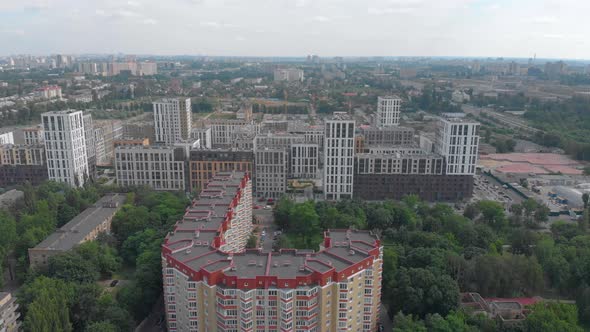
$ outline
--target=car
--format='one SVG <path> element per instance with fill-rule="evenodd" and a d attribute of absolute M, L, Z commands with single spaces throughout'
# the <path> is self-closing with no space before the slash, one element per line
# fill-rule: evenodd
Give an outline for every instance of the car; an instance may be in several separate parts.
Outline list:
<path fill-rule="evenodd" d="M 266 210 L 270 210 L 271 208 L 271 206 L 269 205 L 267 205 L 263 208 Z"/>
<path fill-rule="evenodd" d="M 119 280 L 115 279 L 116 280 L 112 280 L 110 284 L 110 287 L 115 287 L 119 282 Z"/>
<path fill-rule="evenodd" d="M 264 202 L 265 200 L 266 199 L 262 197 L 257 200 L 260 202 Z"/>
<path fill-rule="evenodd" d="M 266 231 L 263 230 L 261 234 L 262 237 L 265 237 L 266 235 Z"/>
<path fill-rule="evenodd" d="M 261 206 L 260 205 L 256 205 L 252 208 L 257 209 L 261 209 Z"/>

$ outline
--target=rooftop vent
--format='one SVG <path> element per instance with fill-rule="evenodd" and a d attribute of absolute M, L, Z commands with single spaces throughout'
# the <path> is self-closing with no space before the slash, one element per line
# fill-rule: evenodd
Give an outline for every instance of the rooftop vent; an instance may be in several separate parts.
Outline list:
<path fill-rule="evenodd" d="M 230 271 L 236 271 L 236 266 L 231 266 L 230 269 Z"/>
<path fill-rule="evenodd" d="M 191 249 L 187 249 L 185 252 L 187 253 L 185 254 L 190 254 L 191 253 Z"/>
<path fill-rule="evenodd" d="M 305 270 L 305 266 L 303 265 L 302 264 L 299 268 L 300 273 L 301 272 L 304 272 Z"/>
<path fill-rule="evenodd" d="M 278 262 L 274 262 L 273 265 L 274 267 L 278 267 L 279 266 Z"/>
<path fill-rule="evenodd" d="M 349 253 L 351 256 L 355 254 L 355 251 L 353 250 L 349 250 Z"/>

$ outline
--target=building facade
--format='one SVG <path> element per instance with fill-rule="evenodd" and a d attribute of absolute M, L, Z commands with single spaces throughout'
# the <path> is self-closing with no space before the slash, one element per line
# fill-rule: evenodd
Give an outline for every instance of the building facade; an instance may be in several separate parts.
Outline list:
<path fill-rule="evenodd" d="M 72 186 L 82 186 L 85 182 L 89 175 L 88 160 L 86 147 L 85 134 L 83 115 L 81 111 L 69 110 L 59 111 L 43 113 L 42 116 L 43 127 L 45 136 L 45 148 L 49 179 L 70 184 Z"/>
<path fill-rule="evenodd" d="M 4 187 L 27 183 L 27 182 L 33 185 L 37 185 L 48 179 L 48 173 L 46 159 L 45 149 L 43 145 L 0 145 L 0 187 Z"/>
<path fill-rule="evenodd" d="M 196 139 L 200 140 L 200 144 L 202 148 L 207 149 L 211 149 L 212 147 L 212 143 L 211 128 L 193 128 L 191 131 L 191 136 L 190 134 L 191 139 Z"/>
<path fill-rule="evenodd" d="M 295 178 L 307 178 L 312 179 L 317 178 L 319 169 L 319 145 L 314 143 L 297 143 L 291 145 L 290 160 L 290 177 Z"/>
<path fill-rule="evenodd" d="M 335 112 L 333 117 L 325 122 L 324 159 L 324 172 L 323 176 L 324 196 L 326 200 L 352 199 L 353 195 L 354 159 L 354 150 L 355 122 L 345 113 L 341 113 Z"/>
<path fill-rule="evenodd" d="M 189 169 L 190 185 L 190 192 L 200 192 L 206 185 L 217 173 L 224 172 L 231 172 L 235 171 L 246 172 L 249 174 L 253 174 L 254 156 L 252 151 L 225 150 L 217 149 L 209 150 L 205 149 L 193 150 L 190 153 Z"/>
<path fill-rule="evenodd" d="M 441 155 L 445 158 L 446 169 L 444 174 L 451 175 L 474 175 L 478 158 L 479 136 L 479 123 L 464 118 L 450 117 L 439 119 L 437 126 L 435 146 L 435 152 Z"/>
<path fill-rule="evenodd" d="M 255 192 L 257 197 L 271 198 L 276 200 L 286 193 L 287 189 L 288 157 L 289 155 L 286 148 L 261 148 L 255 150 Z"/>
<path fill-rule="evenodd" d="M 396 96 L 388 96 L 384 97 L 378 97 L 378 102 L 376 116 L 376 125 L 379 127 L 385 127 L 398 126 L 400 122 L 401 106 L 401 99 Z"/>
<path fill-rule="evenodd" d="M 4 292 L 0 292 L 0 332 L 17 332 L 21 330 L 21 325 L 19 320 L 20 314 L 18 310 L 19 306 L 15 298 L 9 293 Z"/>
<path fill-rule="evenodd" d="M 363 142 L 364 146 L 369 146 L 378 145 L 387 146 L 412 145 L 414 142 L 414 129 L 405 127 L 386 127 L 382 128 L 374 127 L 361 127 L 360 134 L 364 137 Z"/>
<path fill-rule="evenodd" d="M 243 250 L 248 233 L 237 229 L 241 227 L 249 230 L 252 210 L 251 183 L 248 175 L 235 173 L 217 175 L 166 238 L 162 250 L 165 309 L 169 331 L 199 332 L 204 331 L 327 331 L 341 332 L 348 331 L 377 331 L 380 304 L 383 248 L 376 236 L 368 232 L 345 230 L 326 231 L 319 253 L 289 249 L 268 253 L 257 250 Z M 236 238 L 236 230 L 243 238 Z"/>
<path fill-rule="evenodd" d="M 238 131 L 244 126 L 249 125 L 247 124 L 251 123 L 245 120 L 225 119 L 211 119 L 207 121 L 207 125 L 211 128 L 211 144 L 212 148 L 230 148 L 233 144 L 232 140 L 234 132 Z"/>
<path fill-rule="evenodd" d="M 175 99 L 163 99 L 153 103 L 154 122 L 155 132 L 155 142 L 171 145 L 177 142 L 187 140 L 189 139 L 192 126 L 192 114 L 190 98 L 183 99 L 179 98 Z"/>
<path fill-rule="evenodd" d="M 0 133 L 0 145 L 7 144 L 13 144 L 15 143 L 14 139 L 14 135 L 12 131 L 7 131 L 9 132 Z"/>
<path fill-rule="evenodd" d="M 117 183 L 122 186 L 138 186 L 147 185 L 155 190 L 170 191 L 183 191 L 187 188 L 185 183 L 186 181 L 185 166 L 186 159 L 184 149 L 180 147 L 162 146 L 148 146 L 139 145 L 135 146 L 120 146 L 115 149 L 115 170 Z"/>
<path fill-rule="evenodd" d="M 23 129 L 24 140 L 24 144 L 27 145 L 34 145 L 43 144 L 43 131 L 41 127 L 34 127 L 30 128 L 27 128 Z"/>

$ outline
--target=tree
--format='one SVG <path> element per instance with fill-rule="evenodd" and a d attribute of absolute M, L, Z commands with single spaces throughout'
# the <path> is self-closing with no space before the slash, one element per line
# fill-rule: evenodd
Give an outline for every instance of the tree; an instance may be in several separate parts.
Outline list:
<path fill-rule="evenodd" d="M 566 332 L 580 332 L 584 331 L 578 324 L 578 313 L 575 305 L 560 303 L 548 303 L 542 302 L 534 305 L 531 307 L 532 312 L 525 321 L 528 331 L 543 332 L 563 331 Z"/>
<path fill-rule="evenodd" d="M 585 324 L 590 324 L 590 287 L 583 287 L 581 291 L 579 291 L 576 297 L 576 304 L 578 311 L 579 320 Z"/>
<path fill-rule="evenodd" d="M 414 319 L 413 315 L 409 314 L 410 315 L 405 315 L 400 310 L 395 316 L 393 322 L 393 332 L 428 332 L 422 321 L 418 319 Z"/>
<path fill-rule="evenodd" d="M 253 234 L 248 238 L 246 245 L 246 248 L 256 248 L 256 246 L 258 241 L 257 237 Z"/>
<path fill-rule="evenodd" d="M 94 267 L 105 277 L 109 277 L 117 270 L 121 267 L 121 260 L 117 255 L 116 250 L 112 247 L 102 244 L 97 241 L 88 241 L 75 248 L 75 252 L 81 256 L 85 260 L 91 262 Z"/>
<path fill-rule="evenodd" d="M 483 200 L 477 203 L 477 209 L 481 212 L 481 220 L 488 225 L 497 231 L 502 229 L 506 223 L 505 213 L 503 207 L 499 202 Z"/>
<path fill-rule="evenodd" d="M 583 203 L 584 205 L 584 209 L 588 208 L 588 204 L 590 196 L 590 194 L 586 193 L 583 193 L 582 196 Z"/>
<path fill-rule="evenodd" d="M 72 327 L 69 318 L 68 307 L 75 299 L 75 287 L 72 285 L 61 280 L 53 279 L 42 276 L 34 279 L 24 284 L 21 288 L 17 297 L 24 320 L 23 324 L 26 331 L 71 331 Z"/>
<path fill-rule="evenodd" d="M 107 321 L 102 321 L 100 322 L 95 322 L 88 325 L 84 331 L 85 332 L 118 332 L 119 330 L 111 323 Z"/>
<path fill-rule="evenodd" d="M 85 259 L 75 252 L 64 252 L 49 258 L 48 263 L 47 275 L 50 277 L 72 282 L 84 283 L 97 281 L 99 277 L 99 272 L 92 262 Z"/>
<path fill-rule="evenodd" d="M 432 313 L 438 313 L 444 315 L 457 308 L 459 297 L 459 289 L 457 283 L 446 274 L 436 275 L 428 269 L 418 268 L 402 268 L 397 272 L 396 281 L 393 292 L 394 297 L 393 304 L 393 308 L 394 312 L 402 311 L 406 313 L 413 314 L 423 317 L 427 314 Z"/>

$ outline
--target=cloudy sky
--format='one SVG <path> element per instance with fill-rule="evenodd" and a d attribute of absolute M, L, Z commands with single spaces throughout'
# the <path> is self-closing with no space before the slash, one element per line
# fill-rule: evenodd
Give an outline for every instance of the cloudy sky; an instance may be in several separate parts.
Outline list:
<path fill-rule="evenodd" d="M 483 56 L 529 57 L 536 53 L 539 58 L 567 58 L 590 59 L 590 37 L 589 0 L 0 0 L 0 55 L 20 53 L 44 54 L 49 53 L 81 53 L 184 54 L 278 56 L 301 56 L 309 54 L 355 56 L 364 55 L 403 56 Z"/>

